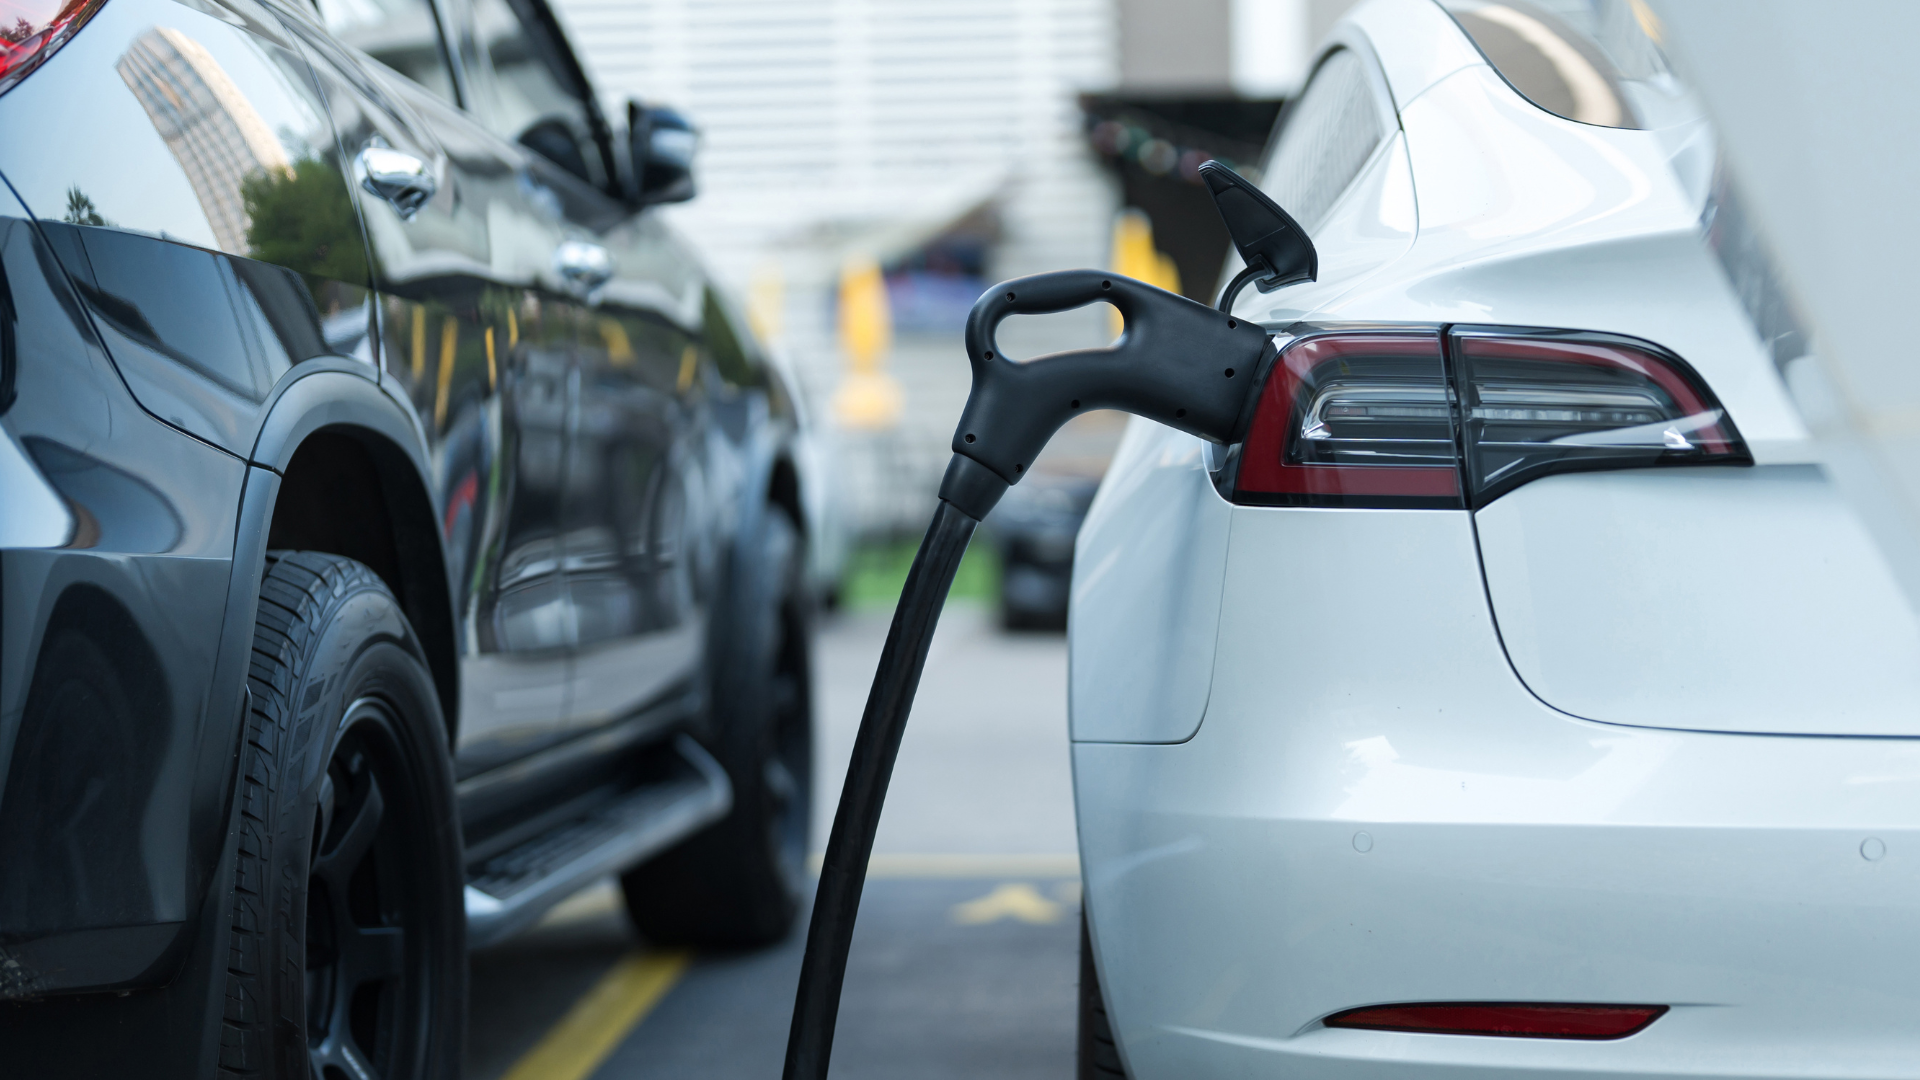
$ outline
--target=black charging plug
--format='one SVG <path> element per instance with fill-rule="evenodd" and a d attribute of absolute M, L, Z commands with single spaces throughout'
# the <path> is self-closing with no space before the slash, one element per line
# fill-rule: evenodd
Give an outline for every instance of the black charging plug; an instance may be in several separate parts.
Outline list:
<path fill-rule="evenodd" d="M 1070 270 L 1001 282 L 976 302 L 966 324 L 965 343 L 972 372 L 972 389 L 952 442 L 953 458 L 940 490 L 940 497 L 980 521 L 1010 485 L 1018 482 L 1059 427 L 1079 413 L 1095 409 L 1114 409 L 1136 414 L 1222 444 L 1239 441 L 1251 416 L 1251 393 L 1269 356 L 1269 337 L 1262 328 L 1143 282 L 1097 270 Z M 1109 302 L 1121 312 L 1125 327 L 1119 339 L 1107 347 L 1052 354 L 1021 363 L 1007 358 L 997 343 L 998 326 L 1011 314 L 1052 314 L 1098 302 Z"/>

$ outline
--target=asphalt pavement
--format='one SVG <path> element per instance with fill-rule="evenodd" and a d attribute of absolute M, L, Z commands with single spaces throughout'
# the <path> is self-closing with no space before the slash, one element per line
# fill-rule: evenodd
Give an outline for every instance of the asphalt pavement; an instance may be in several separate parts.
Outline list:
<path fill-rule="evenodd" d="M 943 616 L 900 754 L 878 837 L 850 962 L 833 1062 L 835 1080 L 871 1077 L 1069 1077 L 1073 1063 L 1078 891 L 1065 712 L 1065 641 L 1057 635 L 1002 633 L 987 608 L 955 604 Z M 576 897 L 520 938 L 475 954 L 467 1074 L 473 1080 L 617 1080 L 687 1077 L 768 1080 L 779 1075 L 805 923 L 781 946 L 753 953 L 691 955 L 653 949 L 633 935 L 609 882 Z M 816 650 L 816 851 L 822 846 L 890 613 L 870 610 L 823 620 Z"/>

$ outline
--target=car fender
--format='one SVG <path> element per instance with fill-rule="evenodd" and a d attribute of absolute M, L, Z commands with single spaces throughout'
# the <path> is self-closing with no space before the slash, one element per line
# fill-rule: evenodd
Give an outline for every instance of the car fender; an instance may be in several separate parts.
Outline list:
<path fill-rule="evenodd" d="M 1076 545 L 1069 608 L 1069 709 L 1071 738 L 1077 742 L 1179 743 L 1193 737 L 1208 707 L 1232 508 L 1217 492 L 1207 470 L 1202 439 L 1135 417 L 1081 529 Z"/>
<path fill-rule="evenodd" d="M 269 403 L 250 457 L 257 475 L 243 500 L 239 525 L 242 545 L 257 539 L 258 551 L 236 552 L 234 604 L 228 614 L 242 626 L 251 627 L 280 480 L 303 443 L 322 430 L 352 435 L 364 444 L 375 459 L 401 564 L 419 570 L 402 581 L 389 582 L 421 634 L 452 738 L 459 714 L 458 658 L 454 640 L 453 590 L 442 534 L 432 523 L 441 519 L 443 495 L 433 483 L 425 436 L 413 411 L 395 397 L 396 388 L 378 378 L 361 362 L 326 356 L 300 364 L 283 380 Z"/>

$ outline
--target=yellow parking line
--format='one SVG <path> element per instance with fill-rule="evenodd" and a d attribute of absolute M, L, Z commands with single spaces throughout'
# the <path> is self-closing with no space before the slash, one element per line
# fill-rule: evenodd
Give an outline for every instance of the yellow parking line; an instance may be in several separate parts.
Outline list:
<path fill-rule="evenodd" d="M 1077 856 L 1072 854 L 946 854 L 881 853 L 870 856 L 867 873 L 869 879 L 894 878 L 1055 878 L 1078 877 L 1080 872 Z M 809 868 L 817 875 L 823 857 L 816 853 L 809 857 Z"/>
<path fill-rule="evenodd" d="M 532 1049 L 508 1070 L 502 1080 L 585 1080 L 683 976 L 691 957 L 684 951 L 630 954 L 615 964 Z"/>

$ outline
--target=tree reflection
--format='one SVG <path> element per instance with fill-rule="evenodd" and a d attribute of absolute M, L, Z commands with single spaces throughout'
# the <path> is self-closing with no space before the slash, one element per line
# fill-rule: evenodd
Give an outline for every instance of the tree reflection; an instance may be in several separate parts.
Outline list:
<path fill-rule="evenodd" d="M 366 281 L 367 269 L 361 234 L 345 181 L 339 171 L 323 159 L 307 158 L 296 163 L 289 171 L 268 170 L 254 174 L 242 183 L 242 195 L 248 219 L 247 238 L 252 257 L 316 277 L 356 284 Z"/>
<path fill-rule="evenodd" d="M 63 221 L 68 224 L 92 226 L 104 226 L 109 224 L 97 209 L 91 198 L 77 187 L 70 187 L 67 193 L 67 205 Z"/>

